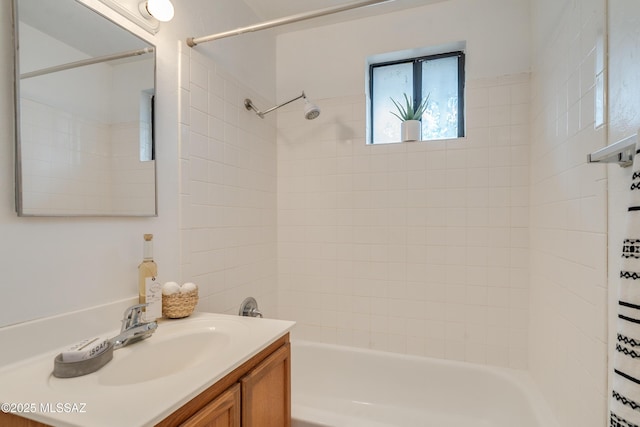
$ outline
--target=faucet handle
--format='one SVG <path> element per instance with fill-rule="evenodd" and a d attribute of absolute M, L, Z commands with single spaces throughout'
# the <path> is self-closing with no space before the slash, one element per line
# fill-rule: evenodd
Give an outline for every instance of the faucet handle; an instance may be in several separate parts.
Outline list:
<path fill-rule="evenodd" d="M 142 311 L 144 307 L 148 306 L 148 303 L 144 303 L 142 304 L 138 304 L 128 307 L 125 311 L 123 316 L 121 332 L 133 326 L 140 324 L 140 319 L 142 315 Z"/>
<path fill-rule="evenodd" d="M 247 297 L 242 303 L 239 310 L 239 315 L 241 316 L 254 317 L 258 317 L 262 318 L 263 316 L 262 312 L 258 308 L 256 300 L 252 297 Z"/>

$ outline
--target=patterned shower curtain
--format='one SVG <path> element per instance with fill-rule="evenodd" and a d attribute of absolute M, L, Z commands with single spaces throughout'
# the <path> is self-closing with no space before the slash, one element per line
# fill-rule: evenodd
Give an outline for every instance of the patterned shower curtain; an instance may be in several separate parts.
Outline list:
<path fill-rule="evenodd" d="M 620 279 L 619 298 L 617 312 L 617 338 L 615 342 L 615 349 L 613 365 L 614 370 L 610 403 L 610 427 L 640 427 L 640 157 L 637 145 L 634 161 L 628 212 L 627 217 L 627 237 L 624 241 L 622 255 L 623 259 Z"/>

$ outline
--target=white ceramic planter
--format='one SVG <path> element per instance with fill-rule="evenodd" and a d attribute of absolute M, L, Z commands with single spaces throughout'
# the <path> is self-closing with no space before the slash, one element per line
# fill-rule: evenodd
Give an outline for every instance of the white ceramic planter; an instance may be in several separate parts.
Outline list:
<path fill-rule="evenodd" d="M 421 139 L 421 122 L 418 120 L 409 120 L 401 122 L 401 133 L 402 141 L 416 141 Z"/>

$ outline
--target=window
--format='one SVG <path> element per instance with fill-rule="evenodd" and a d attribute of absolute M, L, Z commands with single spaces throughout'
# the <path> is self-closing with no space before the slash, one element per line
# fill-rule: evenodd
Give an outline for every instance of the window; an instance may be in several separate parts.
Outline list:
<path fill-rule="evenodd" d="M 397 110 L 390 98 L 404 102 L 403 93 L 412 98 L 414 106 L 418 106 L 425 97 L 429 97 L 427 109 L 422 117 L 422 140 L 431 140 L 464 137 L 464 52 L 458 51 L 448 53 L 375 64 L 370 64 L 370 108 L 371 138 L 370 143 L 376 144 L 397 142 L 401 141 L 400 132 L 400 120 L 390 113 Z"/>
<path fill-rule="evenodd" d="M 155 145 L 154 122 L 155 94 L 153 89 L 150 89 L 141 91 L 140 100 L 140 145 L 139 149 L 140 157 L 140 161 L 142 162 L 155 160 Z"/>

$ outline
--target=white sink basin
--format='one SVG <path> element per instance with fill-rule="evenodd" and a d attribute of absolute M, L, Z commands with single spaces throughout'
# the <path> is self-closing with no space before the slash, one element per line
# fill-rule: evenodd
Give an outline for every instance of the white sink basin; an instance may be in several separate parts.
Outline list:
<path fill-rule="evenodd" d="M 233 349 L 232 343 L 241 341 L 249 335 L 250 329 L 245 323 L 234 319 L 207 319 L 195 318 L 193 319 L 167 320 L 161 321 L 155 333 L 149 338 L 129 345 L 114 351 L 113 360 L 92 375 L 96 384 L 104 386 L 119 386 L 136 384 L 155 380 L 174 375 L 204 364 L 213 363 Z M 67 388 L 74 383 L 73 379 L 62 379 L 51 376 L 48 381 L 51 388 Z"/>
<path fill-rule="evenodd" d="M 230 345 L 231 337 L 227 334 L 212 332 L 199 332 L 188 334 L 182 334 L 169 338 L 153 340 L 154 336 L 133 345 L 137 346 L 122 357 L 115 357 L 106 368 L 98 372 L 98 383 L 103 385 L 114 386 L 131 384 L 148 381 L 171 375 L 213 359 L 217 351 L 223 351 Z M 117 351 L 113 356 L 118 356 Z"/>

